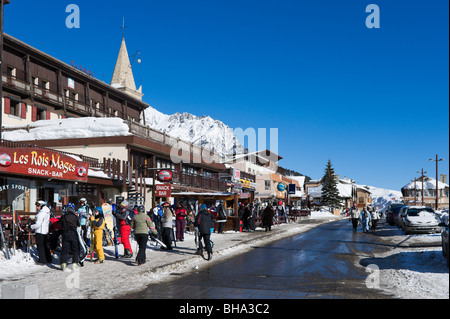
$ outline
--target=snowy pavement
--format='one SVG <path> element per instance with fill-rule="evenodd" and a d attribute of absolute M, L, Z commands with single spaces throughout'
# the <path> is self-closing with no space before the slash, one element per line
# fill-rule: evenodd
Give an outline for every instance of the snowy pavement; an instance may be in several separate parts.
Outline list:
<path fill-rule="evenodd" d="M 177 276 L 194 271 L 200 271 L 212 263 L 219 262 L 251 249 L 255 245 L 262 245 L 307 231 L 318 225 L 340 219 L 327 213 L 316 213 L 309 219 L 304 219 L 297 223 L 285 224 L 273 227 L 272 232 L 265 233 L 260 227 L 254 232 L 227 232 L 223 234 L 213 234 L 214 248 L 213 260 L 209 262 L 194 254 L 196 249 L 193 235 L 185 233 L 185 241 L 179 242 L 172 252 L 162 251 L 149 242 L 146 253 L 147 263 L 140 266 L 135 266 L 134 259 L 114 259 L 114 246 L 105 247 L 106 264 L 97 265 L 87 260 L 84 267 L 66 272 L 59 270 L 59 257 L 55 258 L 52 265 L 39 266 L 34 263 L 36 251 L 32 250 L 32 258 L 27 261 L 26 254 L 19 250 L 11 260 L 6 260 L 0 251 L 0 298 L 84 299 L 89 298 L 106 299 L 145 289 L 148 284 L 169 280 Z M 363 260 L 361 264 L 376 264 L 379 268 L 379 288 L 388 294 L 398 298 L 449 298 L 449 273 L 440 249 L 436 245 L 440 236 L 434 235 L 405 236 L 400 233 L 384 235 L 379 231 L 386 244 L 395 247 L 384 254 Z M 133 249 L 136 254 L 136 242 L 131 242 Z M 123 255 L 123 245 L 118 250 Z M 424 241 L 430 245 L 423 245 Z"/>

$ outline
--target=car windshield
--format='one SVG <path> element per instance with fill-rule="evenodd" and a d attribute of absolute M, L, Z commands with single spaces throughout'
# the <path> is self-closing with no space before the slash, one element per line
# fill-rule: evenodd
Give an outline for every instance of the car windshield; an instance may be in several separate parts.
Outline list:
<path fill-rule="evenodd" d="M 403 206 L 397 206 L 395 207 L 394 208 L 393 206 L 392 211 L 394 214 L 399 212 L 400 210 Z"/>
<path fill-rule="evenodd" d="M 432 209 L 426 208 L 411 208 L 413 209 L 409 209 L 407 214 L 409 215 L 407 216 L 419 216 L 420 212 L 434 213 Z"/>

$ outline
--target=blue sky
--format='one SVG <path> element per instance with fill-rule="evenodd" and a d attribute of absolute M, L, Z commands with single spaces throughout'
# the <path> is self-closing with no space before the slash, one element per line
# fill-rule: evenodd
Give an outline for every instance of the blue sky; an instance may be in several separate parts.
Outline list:
<path fill-rule="evenodd" d="M 415 173 L 423 168 L 435 177 L 435 165 L 427 160 L 438 154 L 446 160 L 440 164 L 440 173 L 449 173 L 449 83 L 448 1 L 436 0 L 367 0 L 282 0 L 129 0 L 125 2 L 116 0 L 83 0 L 55 1 L 13 0 L 5 8 L 5 32 L 67 63 L 73 60 L 93 71 L 95 77 L 109 83 L 122 39 L 122 20 L 125 16 L 127 46 L 130 56 L 139 49 L 142 63 L 134 67 L 135 83 L 143 85 L 144 101 L 163 113 L 188 112 L 199 116 L 207 115 L 224 122 L 232 128 L 279 128 L 280 165 L 300 172 L 314 178 L 321 178 L 328 158 L 332 161 L 337 174 L 354 179 L 359 183 L 398 190 L 419 174 Z M 379 5 L 381 29 L 368 29 L 365 24 L 367 5 L 372 3 Z M 65 7 L 73 3 L 80 7 L 80 29 L 67 29 Z"/>

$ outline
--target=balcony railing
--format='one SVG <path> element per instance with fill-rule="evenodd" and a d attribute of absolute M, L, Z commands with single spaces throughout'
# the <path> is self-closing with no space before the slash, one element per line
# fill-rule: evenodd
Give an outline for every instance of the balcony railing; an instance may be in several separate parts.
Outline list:
<path fill-rule="evenodd" d="M 8 87 L 28 96 L 41 99 L 63 108 L 65 103 L 66 110 L 89 116 L 106 117 L 110 116 L 108 113 L 100 109 L 69 97 L 66 97 L 52 90 L 40 87 L 34 84 L 30 84 L 13 76 L 9 75 L 3 74 L 2 79 L 5 87 Z"/>

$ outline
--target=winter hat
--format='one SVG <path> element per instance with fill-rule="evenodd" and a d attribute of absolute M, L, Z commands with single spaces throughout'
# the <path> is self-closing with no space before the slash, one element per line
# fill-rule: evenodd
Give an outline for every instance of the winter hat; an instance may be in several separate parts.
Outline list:
<path fill-rule="evenodd" d="M 206 210 L 207 207 L 206 204 L 202 204 L 200 207 L 200 209 L 205 210 Z"/>
<path fill-rule="evenodd" d="M 67 206 L 66 209 L 66 215 L 67 213 L 71 213 L 75 214 L 75 211 L 73 207 L 71 206 Z"/>
<path fill-rule="evenodd" d="M 103 214 L 103 210 L 102 207 L 97 207 L 96 206 L 95 211 L 97 211 L 101 214 Z"/>
<path fill-rule="evenodd" d="M 140 212 L 138 213 L 145 212 L 145 206 L 143 205 L 141 205 L 137 207 L 137 211 Z"/>

